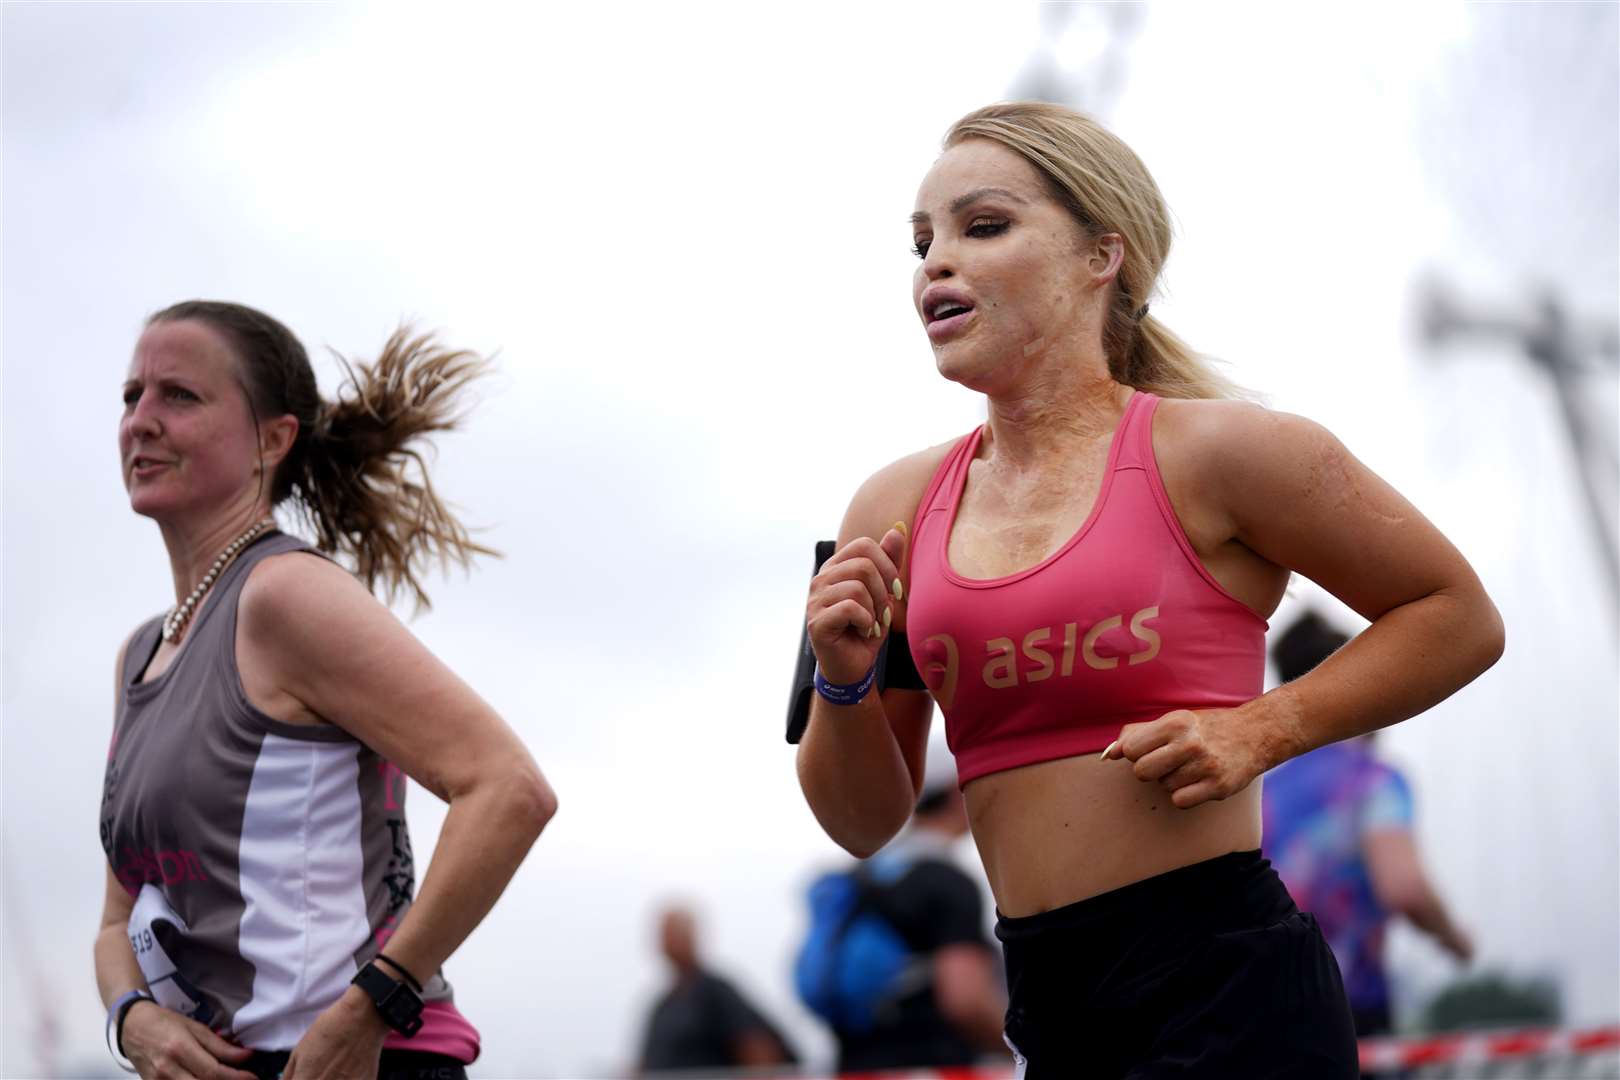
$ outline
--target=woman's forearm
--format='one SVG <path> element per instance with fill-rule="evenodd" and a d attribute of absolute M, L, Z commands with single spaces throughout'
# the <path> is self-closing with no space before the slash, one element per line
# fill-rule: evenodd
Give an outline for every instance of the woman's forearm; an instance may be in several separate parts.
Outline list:
<path fill-rule="evenodd" d="M 1473 586 L 1439 591 L 1387 611 L 1349 643 L 1305 676 L 1276 688 L 1244 708 L 1262 719 L 1269 767 L 1323 745 L 1360 735 L 1410 718 L 1435 706 L 1488 669 L 1502 654 L 1504 634 L 1501 618 L 1482 588 Z"/>
<path fill-rule="evenodd" d="M 411 908 L 382 951 L 424 981 L 431 976 L 489 912 L 556 809 L 558 800 L 538 771 L 520 770 L 486 779 L 464 793 L 453 795 L 431 860 Z"/>
<path fill-rule="evenodd" d="M 854 705 L 831 705 L 818 697 L 812 698 L 810 720 L 798 751 L 797 764 L 801 787 L 813 813 L 831 839 L 853 855 L 864 858 L 888 843 L 909 818 L 915 801 L 914 781 L 885 712 L 880 693 L 873 693 Z"/>
<path fill-rule="evenodd" d="M 98 932 L 93 949 L 94 965 L 98 989 L 104 1007 L 110 1006 L 118 997 L 132 989 L 146 989 L 147 984 L 129 941 L 127 929 L 123 926 L 105 923 Z"/>

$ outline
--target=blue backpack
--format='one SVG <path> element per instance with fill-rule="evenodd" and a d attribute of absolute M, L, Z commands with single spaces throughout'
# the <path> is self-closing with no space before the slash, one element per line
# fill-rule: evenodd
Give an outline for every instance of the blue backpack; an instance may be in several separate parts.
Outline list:
<path fill-rule="evenodd" d="M 911 948 L 882 910 L 882 885 L 875 881 L 872 867 L 863 865 L 849 871 L 826 874 L 815 881 L 809 890 L 810 930 L 794 964 L 797 993 L 806 1006 L 838 1031 L 865 1033 L 873 1028 L 879 1006 L 889 998 L 914 958 Z M 895 880 L 910 868 L 901 866 Z"/>

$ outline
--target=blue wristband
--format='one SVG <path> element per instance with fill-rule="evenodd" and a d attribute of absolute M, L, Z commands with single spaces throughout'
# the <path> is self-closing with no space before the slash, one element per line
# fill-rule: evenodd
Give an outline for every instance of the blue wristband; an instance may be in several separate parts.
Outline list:
<path fill-rule="evenodd" d="M 845 706 L 856 704 L 865 697 L 875 682 L 877 671 L 877 666 L 875 662 L 864 677 L 855 683 L 843 685 L 833 684 L 824 678 L 818 664 L 813 675 L 813 686 L 820 697 L 834 705 Z"/>

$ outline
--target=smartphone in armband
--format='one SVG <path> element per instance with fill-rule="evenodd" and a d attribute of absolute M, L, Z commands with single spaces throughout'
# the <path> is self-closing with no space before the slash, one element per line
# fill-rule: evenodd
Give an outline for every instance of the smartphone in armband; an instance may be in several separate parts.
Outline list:
<path fill-rule="evenodd" d="M 808 637 L 808 628 L 807 624 L 801 626 L 801 636 L 787 713 L 786 740 L 790 745 L 799 743 L 808 724 L 816 661 Z M 891 631 L 885 638 L 878 654 L 876 692 L 891 688 L 925 691 L 926 687 L 912 659 L 906 637 L 901 631 Z M 812 578 L 837 549 L 836 541 L 818 541 L 815 546 L 815 559 Z"/>

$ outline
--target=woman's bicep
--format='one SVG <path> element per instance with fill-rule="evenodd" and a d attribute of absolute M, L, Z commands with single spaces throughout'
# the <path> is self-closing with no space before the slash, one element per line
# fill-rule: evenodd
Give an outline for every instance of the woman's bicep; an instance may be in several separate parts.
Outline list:
<path fill-rule="evenodd" d="M 1237 539 L 1265 559 L 1311 578 L 1370 621 L 1399 605 L 1448 589 L 1479 586 L 1476 576 L 1456 547 L 1404 497 L 1352 455 L 1331 433 L 1309 421 L 1282 413 L 1249 418 L 1257 429 L 1226 454 L 1226 473 L 1223 484 Z"/>
<path fill-rule="evenodd" d="M 528 761 L 527 751 L 491 707 L 416 638 L 394 615 L 340 568 L 313 560 L 265 560 L 243 594 L 240 618 L 253 647 L 267 657 L 278 684 L 312 712 L 338 726 L 389 760 L 438 796 L 447 800 L 468 786 L 490 764 Z"/>

